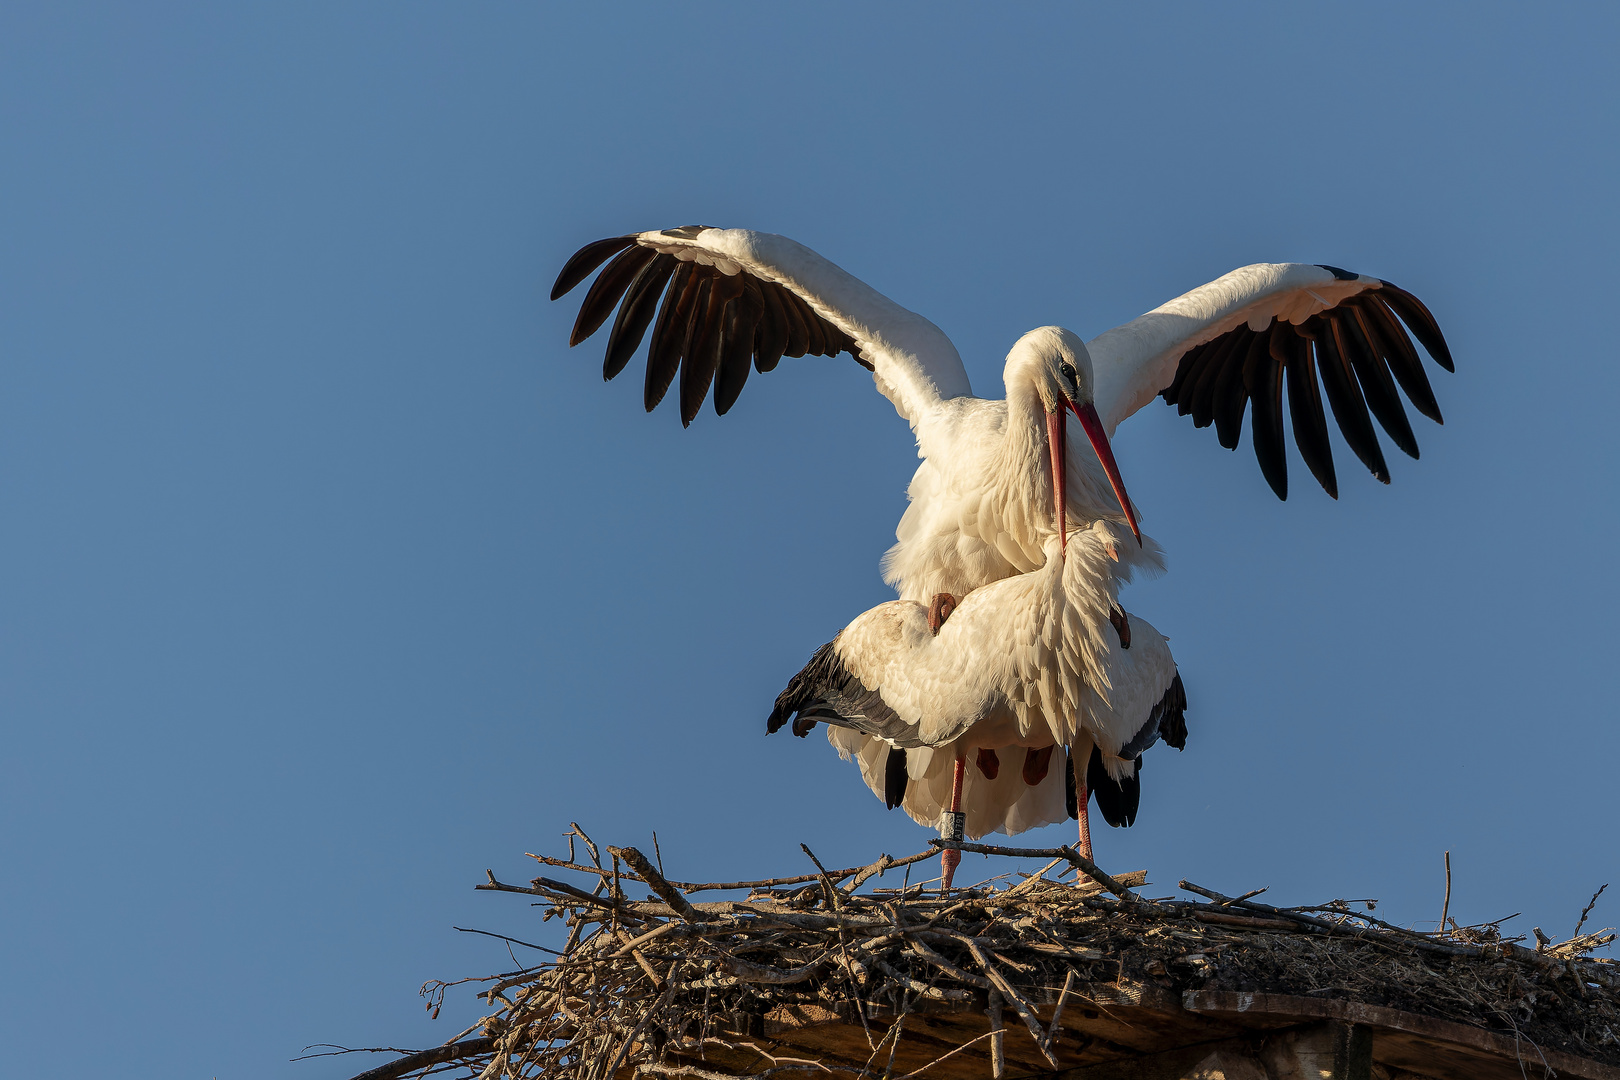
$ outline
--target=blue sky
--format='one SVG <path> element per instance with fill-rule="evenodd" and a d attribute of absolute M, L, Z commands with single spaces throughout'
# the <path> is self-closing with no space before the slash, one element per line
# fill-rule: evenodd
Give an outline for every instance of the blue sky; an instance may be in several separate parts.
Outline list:
<path fill-rule="evenodd" d="M 478 1014 L 467 994 L 428 1021 L 417 985 L 511 966 L 503 946 L 450 927 L 544 934 L 522 902 L 472 891 L 486 867 L 515 880 L 577 820 L 602 841 L 644 844 L 656 828 L 670 872 L 687 879 L 800 871 L 800 841 L 840 865 L 921 849 L 929 833 L 875 801 L 822 741 L 762 736 L 770 700 L 817 645 L 886 593 L 877 573 L 915 463 L 907 429 L 849 359 L 786 361 L 722 418 L 641 412 L 639 369 L 603 385 L 599 341 L 566 349 L 574 307 L 544 300 L 559 264 L 585 240 L 696 221 L 782 232 L 815 248 L 951 334 L 980 393 L 999 395 L 1002 357 L 1023 330 L 1056 321 L 1089 337 L 1243 263 L 1321 261 L 1388 278 L 1424 297 L 1446 329 L 1459 370 L 1432 375 L 1447 425 L 1416 421 L 1422 461 L 1391 456 L 1392 486 L 1377 485 L 1337 442 L 1341 499 L 1312 488 L 1296 455 L 1289 503 L 1272 498 L 1246 444 L 1234 455 L 1159 404 L 1126 423 L 1114 444 L 1128 485 L 1172 568 L 1126 601 L 1171 637 L 1191 699 L 1187 751 L 1151 755 L 1137 826 L 1097 836 L 1103 866 L 1298 902 L 1374 895 L 1397 922 L 1438 919 L 1446 849 L 1455 864 L 1453 913 L 1566 936 L 1594 888 L 1620 877 L 1613 814 L 1617 366 L 1613 360 L 1620 99 L 1613 7 L 1469 5 L 1047 7 L 340 5 L 59 5 L 0 10 L 0 971 L 0 1027 L 17 1074 L 59 1072 L 65 1052 L 133 1076 L 344 1077 L 361 1058 L 286 1064 L 309 1042 L 412 1046 L 443 1041 Z"/>

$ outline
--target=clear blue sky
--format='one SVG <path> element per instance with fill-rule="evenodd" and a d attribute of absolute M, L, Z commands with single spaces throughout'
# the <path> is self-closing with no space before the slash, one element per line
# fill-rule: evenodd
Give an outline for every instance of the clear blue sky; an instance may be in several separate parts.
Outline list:
<path fill-rule="evenodd" d="M 696 221 L 777 231 L 807 243 L 948 331 L 981 393 L 998 394 L 1004 352 L 1024 329 L 1057 321 L 1089 337 L 1240 264 L 1321 261 L 1388 278 L 1424 297 L 1447 329 L 1459 370 L 1433 376 L 1447 425 L 1417 420 L 1422 461 L 1392 455 L 1393 487 L 1377 485 L 1338 443 L 1342 497 L 1332 503 L 1292 460 L 1294 498 L 1277 503 L 1245 446 L 1235 455 L 1156 404 L 1121 428 L 1117 457 L 1172 572 L 1126 598 L 1171 637 L 1191 698 L 1187 751 L 1152 753 L 1137 826 L 1097 837 L 1103 865 L 1298 902 L 1375 895 L 1403 923 L 1438 918 L 1445 849 L 1455 861 L 1454 913 L 1567 936 L 1592 889 L 1620 876 L 1614 839 L 1616 438 L 1620 19 L 1611 5 L 1006 7 L 832 6 L 14 5 L 0 13 L 0 1037 L 16 1075 L 60 1074 L 68 1058 L 134 1077 L 341 1077 L 367 1065 L 358 1057 L 287 1065 L 306 1043 L 429 1045 L 478 1015 L 467 994 L 427 1021 L 417 984 L 509 967 L 504 947 L 451 926 L 543 934 L 528 906 L 471 890 L 487 868 L 520 880 L 574 818 L 603 840 L 644 844 L 656 827 L 670 872 L 689 878 L 800 871 L 799 841 L 840 865 L 922 848 L 928 832 L 883 809 L 822 741 L 762 735 L 771 698 L 818 644 L 886 593 L 877 573 L 915 463 L 906 428 L 849 359 L 785 361 L 722 419 L 641 413 L 640 370 L 604 385 L 598 343 L 565 349 L 574 308 L 544 300 L 558 265 L 584 240 Z"/>

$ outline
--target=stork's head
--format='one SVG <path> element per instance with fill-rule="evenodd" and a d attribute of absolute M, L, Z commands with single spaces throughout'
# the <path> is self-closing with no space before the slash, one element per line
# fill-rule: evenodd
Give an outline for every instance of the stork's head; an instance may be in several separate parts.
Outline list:
<path fill-rule="evenodd" d="M 1074 333 L 1061 327 L 1047 326 L 1030 331 L 1021 337 L 1008 355 L 1006 377 L 1010 391 L 1015 382 L 1027 381 L 1041 399 L 1048 414 L 1091 404 L 1094 399 L 1092 363 L 1084 342 Z"/>
<path fill-rule="evenodd" d="M 1056 531 L 1066 544 L 1066 412 L 1073 412 L 1080 421 L 1109 480 L 1124 515 L 1140 545 L 1141 537 L 1134 510 L 1127 496 L 1104 428 L 1095 408 L 1093 367 L 1085 344 L 1073 331 L 1049 325 L 1026 333 L 1008 355 L 1005 376 L 1010 397 L 1019 383 L 1032 388 L 1045 408 L 1051 459 Z"/>

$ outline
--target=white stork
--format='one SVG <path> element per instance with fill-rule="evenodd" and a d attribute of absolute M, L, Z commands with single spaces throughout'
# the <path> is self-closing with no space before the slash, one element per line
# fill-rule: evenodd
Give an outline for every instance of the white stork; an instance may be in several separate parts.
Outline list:
<path fill-rule="evenodd" d="M 852 354 L 912 427 L 921 459 L 883 573 L 903 599 L 925 602 L 945 593 L 961 597 L 988 583 L 1041 567 L 1047 537 L 1099 520 L 1124 523 L 1141 536 L 1107 441 L 1119 423 L 1159 394 L 1202 427 L 1214 422 L 1221 444 L 1235 450 L 1249 401 L 1254 405 L 1253 443 L 1263 474 L 1280 497 L 1286 498 L 1287 475 L 1282 413 L 1285 384 L 1296 445 L 1310 470 L 1331 496 L 1337 494 L 1323 395 L 1349 446 L 1380 481 L 1390 480 L 1371 418 L 1411 457 L 1419 452 L 1400 399 L 1402 390 L 1420 412 L 1439 422 L 1441 415 L 1409 331 L 1447 371 L 1453 363 L 1436 321 L 1419 299 L 1387 282 L 1319 264 L 1258 264 L 1236 270 L 1087 342 L 1055 326 L 1030 332 L 1006 358 L 1004 400 L 975 398 L 955 346 L 933 323 L 901 307 L 804 246 L 771 234 L 693 226 L 610 238 L 585 246 L 566 263 L 551 293 L 558 299 L 607 261 L 583 302 L 570 339 L 573 345 L 597 332 L 617 306 L 603 371 L 609 380 L 624 370 L 650 326 L 644 404 L 654 409 L 679 375 L 681 419 L 689 425 L 713 385 L 715 411 L 723 415 L 736 401 L 751 370 L 771 372 L 783 356 Z M 1065 409 L 1080 416 L 1090 447 L 1070 442 L 1063 423 Z"/>
<path fill-rule="evenodd" d="M 889 807 L 902 806 L 916 820 L 929 825 L 953 810 L 949 833 L 975 839 L 993 831 L 1013 832 L 1077 816 L 1082 846 L 1089 855 L 1089 819 L 1079 783 L 1091 790 L 1110 825 L 1131 825 L 1140 799 L 1139 760 L 1160 737 L 1179 750 L 1185 742 L 1185 695 L 1166 641 L 1152 626 L 1120 609 L 1117 590 L 1135 569 L 1162 570 L 1161 553 L 1121 537 L 1119 526 L 1101 520 L 1073 533 L 1065 550 L 1057 534 L 1048 535 L 1042 568 L 981 586 L 956 604 L 895 600 L 866 611 L 817 652 L 778 697 L 766 728 L 772 733 L 792 719 L 794 735 L 804 736 L 820 721 L 845 757 L 858 756 L 864 780 Z M 943 861 L 946 888 L 961 853 L 947 850 Z M 971 758 L 978 768 L 965 772 L 936 766 Z M 1050 769 L 1055 748 L 1064 746 L 1069 759 Z M 1010 750 L 1021 764 L 1004 769 L 999 755 Z"/>

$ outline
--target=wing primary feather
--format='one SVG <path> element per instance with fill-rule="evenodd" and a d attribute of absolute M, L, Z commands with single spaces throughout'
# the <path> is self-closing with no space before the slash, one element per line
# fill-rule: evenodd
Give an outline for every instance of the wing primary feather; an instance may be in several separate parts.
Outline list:
<path fill-rule="evenodd" d="M 692 349 L 683 357 L 680 378 L 680 403 L 683 426 L 688 426 L 700 410 L 719 364 L 725 323 L 725 310 L 728 303 L 742 288 L 740 275 L 728 277 L 715 271 L 710 279 L 701 316 L 696 318 Z"/>
<path fill-rule="evenodd" d="M 788 346 L 789 326 L 780 296 L 782 287 L 771 283 L 762 283 L 761 292 L 764 308 L 759 326 L 759 339 L 756 347 L 755 364 L 756 370 L 762 373 L 774 370 Z"/>
<path fill-rule="evenodd" d="M 1368 336 L 1360 308 L 1348 307 L 1334 311 L 1333 323 L 1339 332 L 1335 342 L 1349 357 L 1361 383 L 1367 401 L 1374 415 L 1400 449 L 1415 460 L 1419 457 L 1419 449 L 1392 376 L 1382 356 Z"/>
<path fill-rule="evenodd" d="M 788 357 L 803 357 L 809 348 L 809 332 L 806 325 L 806 317 L 809 313 L 807 308 L 802 308 L 794 294 L 784 287 L 778 287 L 778 296 L 784 312 L 788 335 L 787 344 L 783 354 Z"/>
<path fill-rule="evenodd" d="M 1452 355 L 1436 320 L 1430 311 L 1416 296 L 1386 281 L 1382 281 L 1378 293 L 1412 330 L 1413 334 L 1440 366 L 1451 372 L 1455 371 Z"/>
<path fill-rule="evenodd" d="M 1182 389 L 1187 379 L 1214 345 L 1215 340 L 1195 346 L 1182 356 L 1171 384 L 1160 391 L 1160 397 L 1168 403 L 1174 404 L 1179 400 Z"/>
<path fill-rule="evenodd" d="M 1402 389 L 1421 414 L 1443 425 L 1443 418 L 1421 360 L 1405 329 L 1377 292 L 1370 292 L 1354 299 L 1355 306 L 1362 312 L 1364 324 L 1375 348 L 1381 351 Z"/>
<path fill-rule="evenodd" d="M 600 240 L 586 245 L 577 251 L 564 265 L 550 292 L 550 298 L 553 302 L 569 292 L 609 258 L 636 241 L 634 234 Z"/>
<path fill-rule="evenodd" d="M 682 261 L 676 268 L 664 298 L 649 346 L 644 397 L 645 410 L 651 412 L 662 399 L 672 382 L 678 369 L 685 338 L 690 307 L 694 300 L 697 282 L 693 280 L 697 264 Z"/>
<path fill-rule="evenodd" d="M 1234 451 L 1239 444 L 1245 408 L 1251 392 L 1248 368 L 1256 354 L 1264 350 L 1267 334 L 1255 334 L 1243 357 L 1234 356 L 1224 365 L 1217 378 L 1212 407 L 1218 440 L 1222 446 Z"/>
<path fill-rule="evenodd" d="M 625 368 L 643 339 L 647 328 L 658 308 L 658 301 L 678 261 L 675 256 L 660 254 L 640 271 L 630 285 L 610 333 L 603 368 L 604 380 L 611 380 Z"/>
<path fill-rule="evenodd" d="M 1322 380 L 1332 412 L 1346 441 L 1366 467 L 1383 483 L 1389 483 L 1389 474 L 1354 373 L 1338 349 L 1330 320 L 1323 314 L 1313 316 L 1305 325 L 1310 328 L 1316 348 Z"/>
<path fill-rule="evenodd" d="M 639 272 L 657 256 L 657 252 L 648 248 L 632 247 L 614 258 L 596 279 L 583 301 L 570 337 L 570 347 L 586 339 L 598 330 L 623 296 Z"/>
<path fill-rule="evenodd" d="M 737 400 L 749 375 L 756 337 L 756 330 L 763 314 L 764 304 L 759 286 L 753 279 L 744 277 L 743 292 L 727 306 L 727 324 L 714 391 L 714 406 L 717 415 L 724 415 Z"/>
<path fill-rule="evenodd" d="M 1310 471 L 1330 497 L 1337 499 L 1337 488 L 1329 435 L 1310 340 L 1300 335 L 1295 327 L 1287 324 L 1278 324 L 1285 333 L 1271 337 L 1273 357 L 1285 363 L 1289 408 L 1296 444 Z"/>
<path fill-rule="evenodd" d="M 1193 388 L 1190 401 L 1190 409 L 1196 427 L 1206 427 L 1212 422 L 1215 391 L 1221 373 L 1233 362 L 1239 363 L 1254 335 L 1246 326 L 1240 326 L 1224 336 L 1231 338 L 1230 343 L 1207 358 Z"/>
<path fill-rule="evenodd" d="M 1286 446 L 1282 413 L 1283 365 L 1274 355 L 1273 341 L 1285 335 L 1291 337 L 1293 332 L 1284 325 L 1275 321 L 1266 334 L 1259 334 L 1244 361 L 1243 380 L 1253 401 L 1252 440 L 1256 457 L 1266 480 L 1280 499 L 1286 501 L 1288 488 L 1287 481 Z"/>
<path fill-rule="evenodd" d="M 807 355 L 823 355 L 826 350 L 823 322 L 806 301 L 793 292 L 788 293 L 798 310 L 805 329 Z"/>

